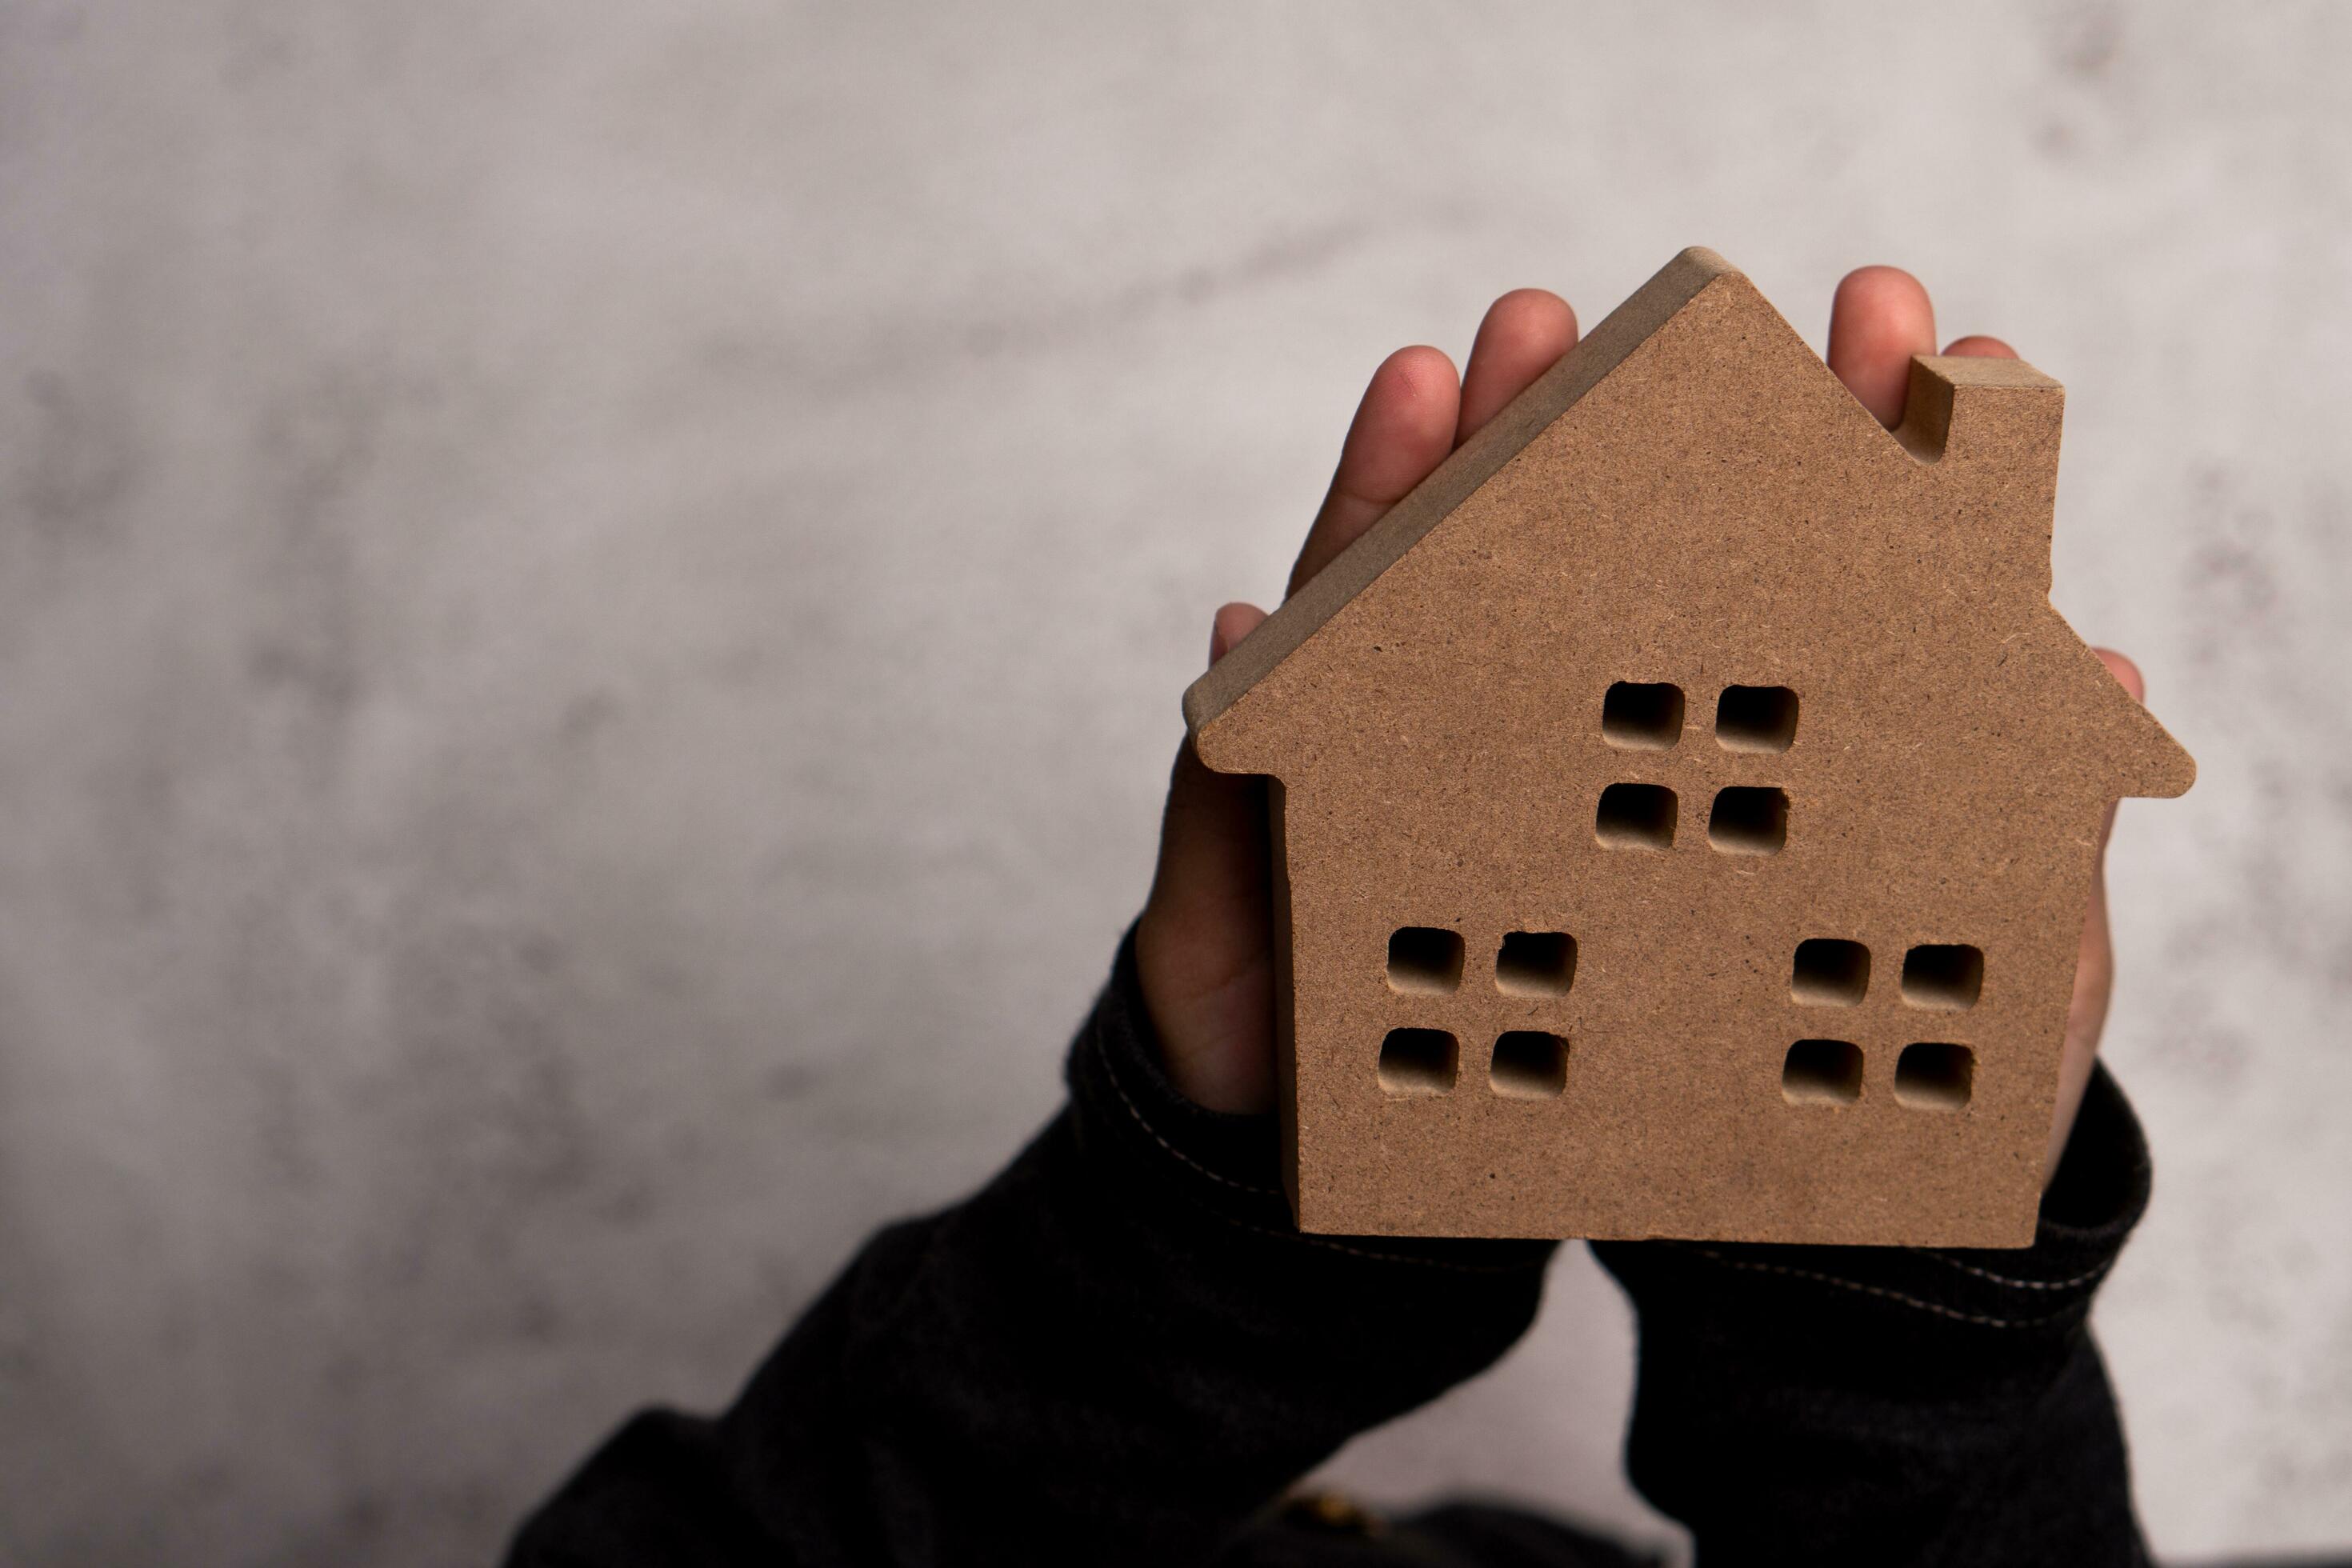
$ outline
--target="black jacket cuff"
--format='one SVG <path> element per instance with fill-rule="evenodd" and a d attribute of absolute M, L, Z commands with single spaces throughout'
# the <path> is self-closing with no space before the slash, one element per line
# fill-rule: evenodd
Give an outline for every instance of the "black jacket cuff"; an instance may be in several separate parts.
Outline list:
<path fill-rule="evenodd" d="M 2064 1332 L 2079 1323 L 2147 1204 L 2151 1171 L 2142 1131 L 2113 1078 L 2101 1067 L 2094 1073 L 2057 1176 L 2045 1194 L 2034 1244 L 2027 1249 L 1906 1248 L 1653 1242 L 1597 1244 L 1595 1253 L 1646 1311 L 1687 1290 L 1707 1299 L 1785 1302 L 1837 1298 L 1841 1307 L 1866 1317 L 1914 1315 L 1958 1327 L 1994 1331 Z"/>

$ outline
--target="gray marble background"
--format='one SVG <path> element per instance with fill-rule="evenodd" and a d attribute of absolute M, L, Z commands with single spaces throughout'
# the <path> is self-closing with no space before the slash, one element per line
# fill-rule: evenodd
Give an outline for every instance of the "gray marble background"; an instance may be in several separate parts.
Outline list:
<path fill-rule="evenodd" d="M 476 1558 L 635 1403 L 719 1403 L 871 1226 L 982 1178 L 1054 1106 L 1058 1055 L 1145 883 L 1159 788 L 1217 602 L 1274 595 L 1365 374 L 1390 347 L 1423 339 L 1459 353 L 1493 293 L 1540 282 L 1595 320 L 1684 244 L 1711 243 L 1748 270 L 1818 346 L 1833 280 L 1865 259 L 1909 265 L 1936 289 L 1947 331 L 1995 331 L 2070 384 L 2057 597 L 2088 637 L 2130 649 L 2204 773 L 2187 800 L 2126 807 L 2113 865 L 2124 978 L 2109 1045 L 2158 1151 L 2158 1200 L 2100 1310 L 2155 1542 L 2179 1556 L 2352 1541 L 2351 725 L 2347 680 L 2352 10 L 2341 6 L 1662 7 L 792 7 L 738 0 L 6 0 L 0 42 L 0 1563 L 403 1563 Z M 1341 1479 L 1391 1500 L 1461 1486 L 1524 1494 L 1664 1537 L 1615 1474 L 1631 1340 L 1613 1291 L 1579 1252 L 1561 1259 L 1539 1329 L 1494 1373 L 1339 1457 Z"/>

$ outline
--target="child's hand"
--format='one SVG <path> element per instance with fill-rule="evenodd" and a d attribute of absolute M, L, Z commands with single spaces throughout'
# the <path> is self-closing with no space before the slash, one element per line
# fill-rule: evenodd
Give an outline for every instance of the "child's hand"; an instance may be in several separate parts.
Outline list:
<path fill-rule="evenodd" d="M 1262 782 L 1205 770 L 1187 744 L 1180 752 L 1171 786 L 1155 880 L 1137 931 L 1139 977 L 1172 1082 L 1196 1103 L 1219 1111 L 1261 1112 L 1273 1107 L 1273 983 L 1265 809 Z M 1497 299 L 1481 324 L 1463 376 L 1441 351 L 1424 346 L 1398 350 L 1376 370 L 1348 433 L 1329 490 L 1307 534 L 1286 590 L 1294 593 L 1432 471 L 1450 452 L 1576 343 L 1578 321 L 1563 300 L 1529 289 Z M 1912 355 L 1935 353 L 1934 314 L 1924 287 L 1904 271 L 1865 267 L 1842 281 L 1833 302 L 1827 363 L 1860 401 L 1889 427 L 1901 419 Z M 2048 1169 L 2054 1170 L 2088 1080 L 2108 1001 L 2112 967 L 2102 869 L 2086 918 L 2067 1034 Z M 1215 614 L 1209 658 L 1213 664 L 1266 616 L 1248 604 L 1229 604 Z M 1945 354 L 2016 357 L 2003 342 L 1974 335 L 1951 342 Z M 2141 677 L 2127 658 L 2102 649 L 2101 657 L 2135 699 L 2144 696 Z"/>

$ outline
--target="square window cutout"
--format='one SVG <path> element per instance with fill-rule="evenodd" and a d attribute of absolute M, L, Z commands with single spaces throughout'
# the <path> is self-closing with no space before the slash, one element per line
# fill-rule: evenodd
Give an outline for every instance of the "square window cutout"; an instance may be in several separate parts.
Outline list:
<path fill-rule="evenodd" d="M 1811 1005 L 1856 1005 L 1864 1001 L 1867 992 L 1871 965 L 1870 950 L 1861 942 L 1839 939 L 1812 939 L 1801 942 L 1795 952 L 1791 983 L 1791 1000 Z"/>
<path fill-rule="evenodd" d="M 1598 842 L 1611 848 L 1669 849 L 1674 842 L 1678 811 L 1677 800 L 1672 790 L 1654 784 L 1616 784 L 1604 788 L 1597 807 L 1595 827 Z"/>
<path fill-rule="evenodd" d="M 1725 689 L 1718 700 L 1715 733 L 1720 746 L 1730 751 L 1769 752 L 1786 752 L 1792 745 L 1799 718 L 1799 700 L 1796 693 L 1789 688 L 1733 685 Z"/>
<path fill-rule="evenodd" d="M 1789 800 L 1782 790 L 1773 787 L 1730 787 L 1717 793 L 1710 813 L 1707 832 L 1710 844 L 1722 853 L 1764 856 L 1777 854 L 1786 846 Z"/>
<path fill-rule="evenodd" d="M 1455 1081 L 1458 1050 L 1455 1037 L 1445 1031 L 1423 1028 L 1400 1028 L 1390 1031 L 1381 1044 L 1377 1077 L 1381 1088 L 1393 1094 L 1441 1094 L 1451 1090 Z"/>
<path fill-rule="evenodd" d="M 1498 1037 L 1494 1048 L 1490 1079 L 1495 1094 L 1510 1098 L 1537 1099 L 1557 1096 L 1564 1088 L 1569 1048 L 1568 1041 L 1559 1035 L 1538 1031 L 1511 1031 Z"/>
<path fill-rule="evenodd" d="M 1908 1005 L 1930 1010 L 1961 1011 L 1973 1006 L 1980 995 L 1984 972 L 1983 955 L 1979 948 L 1966 944 L 1923 944 L 1911 948 L 1906 957 L 1900 984 L 1902 997 Z"/>
<path fill-rule="evenodd" d="M 1567 993 L 1572 984 L 1576 961 L 1575 939 L 1564 933 L 1514 931 L 1506 934 L 1496 959 L 1496 982 L 1497 989 L 1507 994 L 1526 995 L 1556 995 Z"/>
<path fill-rule="evenodd" d="M 1392 990 L 1406 993 L 1447 993 L 1458 988 L 1463 969 L 1465 950 L 1463 939 L 1454 931 L 1440 928 L 1407 927 L 1397 930 L 1390 939 L 1387 966 L 1388 984 Z"/>
<path fill-rule="evenodd" d="M 1966 1106 L 1972 1096 L 1974 1059 L 1969 1047 L 1946 1043 L 1924 1042 L 1906 1046 L 1899 1057 L 1895 1081 L 1895 1094 L 1899 1103 L 1916 1109 L 1954 1111 Z"/>
<path fill-rule="evenodd" d="M 1791 1103 L 1850 1104 L 1859 1100 L 1862 1092 L 1864 1064 L 1862 1050 L 1850 1042 L 1810 1038 L 1795 1043 L 1785 1058 L 1782 1083 L 1784 1097 Z"/>
<path fill-rule="evenodd" d="M 1621 681 L 1612 685 L 1603 697 L 1602 736 L 1611 745 L 1633 749 L 1666 749 L 1677 744 L 1685 719 L 1685 698 L 1680 687 L 1668 683 L 1640 683 Z"/>

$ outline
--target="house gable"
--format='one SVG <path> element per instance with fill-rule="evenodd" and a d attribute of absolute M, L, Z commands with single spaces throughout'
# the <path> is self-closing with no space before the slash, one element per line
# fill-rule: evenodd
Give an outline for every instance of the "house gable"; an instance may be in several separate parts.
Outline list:
<path fill-rule="evenodd" d="M 2115 681 L 2048 604 L 2049 546 L 2063 394 L 2057 384 L 2018 361 L 1926 358 L 1916 361 L 1906 426 L 1886 433 L 1745 279 L 1712 252 L 1690 249 L 1666 268 L 1186 692 L 1185 708 L 1201 756 L 1213 769 L 1289 775 L 1307 755 L 1349 749 L 1339 729 L 1377 717 L 1378 700 L 1356 672 L 1369 651 L 1436 653 L 1454 666 L 1454 689 L 1525 684 L 1509 668 L 1518 636 L 1496 621 L 1505 608 L 1535 624 L 1618 620 L 1616 643 L 1628 652 L 1677 630 L 1699 647 L 1733 622 L 1799 643 L 1845 632 L 1861 613 L 1889 637 L 2023 638 L 2016 652 L 2040 668 L 1997 663 L 1995 675 L 2046 710 L 2018 743 L 2051 753 L 2093 795 L 2179 794 L 2194 775 L 2188 755 Z M 1724 581 L 1694 581 L 1694 559 L 1718 556 Z M 1557 592 L 1530 602 L 1524 585 L 1549 575 Z M 1605 581 L 1592 562 L 1614 551 L 1615 577 Z M 1885 605 L 1908 600 L 1917 614 L 1881 614 Z"/>

